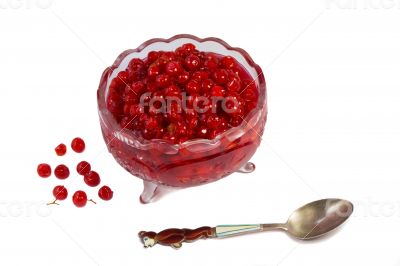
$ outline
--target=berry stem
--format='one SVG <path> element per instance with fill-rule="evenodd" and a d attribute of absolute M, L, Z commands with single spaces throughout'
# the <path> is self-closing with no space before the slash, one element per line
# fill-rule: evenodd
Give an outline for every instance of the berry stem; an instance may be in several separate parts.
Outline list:
<path fill-rule="evenodd" d="M 57 199 L 53 200 L 55 201 L 45 204 L 48 206 L 53 205 L 59 205 L 61 204 L 57 203 Z"/>
<path fill-rule="evenodd" d="M 97 204 L 94 200 L 90 199 L 87 201 L 93 202 L 91 203 Z"/>

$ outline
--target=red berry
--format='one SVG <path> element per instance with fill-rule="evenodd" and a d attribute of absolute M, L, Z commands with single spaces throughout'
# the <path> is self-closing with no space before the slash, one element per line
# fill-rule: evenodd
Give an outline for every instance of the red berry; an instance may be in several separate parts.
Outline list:
<path fill-rule="evenodd" d="M 186 91 L 190 94 L 195 94 L 199 92 L 200 92 L 201 86 L 201 85 L 198 81 L 194 80 L 190 80 L 186 85 Z"/>
<path fill-rule="evenodd" d="M 149 62 L 149 63 L 153 63 L 155 61 L 159 58 L 159 52 L 157 51 L 151 51 L 150 53 L 149 51 L 147 58 Z"/>
<path fill-rule="evenodd" d="M 71 148 L 77 153 L 82 153 L 85 149 L 85 144 L 84 140 L 78 137 L 76 138 L 74 138 L 71 143 Z"/>
<path fill-rule="evenodd" d="M 209 77 L 209 73 L 205 71 L 197 71 L 192 74 L 192 79 L 196 80 L 196 81 L 200 82 L 208 78 Z"/>
<path fill-rule="evenodd" d="M 69 177 L 70 173 L 69 169 L 66 165 L 62 164 L 60 165 L 59 165 L 55 168 L 54 172 L 55 176 L 59 179 L 65 179 Z"/>
<path fill-rule="evenodd" d="M 228 80 L 228 74 L 226 70 L 222 69 L 217 69 L 213 74 L 214 81 L 219 84 L 226 84 Z"/>
<path fill-rule="evenodd" d="M 227 69 L 233 68 L 236 64 L 236 60 L 232 57 L 230 56 L 226 56 L 222 58 L 221 61 L 222 66 Z"/>
<path fill-rule="evenodd" d="M 165 87 L 169 85 L 170 85 L 171 81 L 171 80 L 170 76 L 169 76 L 165 74 L 161 74 L 156 77 L 156 85 L 159 87 Z"/>
<path fill-rule="evenodd" d="M 86 205 L 88 200 L 87 195 L 84 191 L 83 191 L 80 190 L 75 192 L 72 199 L 75 206 L 80 208 L 85 206 Z"/>
<path fill-rule="evenodd" d="M 175 96 L 178 97 L 181 93 L 181 91 L 178 86 L 174 85 L 171 85 L 167 87 L 164 92 L 165 94 L 165 96 L 171 97 Z"/>
<path fill-rule="evenodd" d="M 185 43 L 187 44 L 183 44 L 182 47 L 183 51 L 187 53 L 191 53 L 191 52 L 195 51 L 195 45 L 191 43 Z"/>
<path fill-rule="evenodd" d="M 170 61 L 172 62 L 167 63 L 165 67 L 165 72 L 170 75 L 176 76 L 180 74 L 183 70 L 182 66 L 179 62 L 175 61 Z"/>
<path fill-rule="evenodd" d="M 212 55 L 208 56 L 208 57 L 204 63 L 204 66 L 209 70 L 215 70 L 218 66 L 218 60 L 215 56 L 211 56 Z"/>
<path fill-rule="evenodd" d="M 51 168 L 49 164 L 43 163 L 41 164 L 39 164 L 37 168 L 37 172 L 40 177 L 45 178 L 49 177 L 51 174 Z"/>
<path fill-rule="evenodd" d="M 215 84 L 211 79 L 205 79 L 202 83 L 202 92 L 205 93 L 209 92 Z"/>
<path fill-rule="evenodd" d="M 151 65 L 148 69 L 147 73 L 149 77 L 154 78 L 158 75 L 160 74 L 160 70 L 159 66 L 158 66 L 154 64 L 152 65 Z"/>
<path fill-rule="evenodd" d="M 60 185 L 59 185 L 55 187 L 54 186 L 53 193 L 53 194 L 56 200 L 64 200 L 66 199 L 68 195 L 68 191 L 67 190 L 64 186 Z"/>
<path fill-rule="evenodd" d="M 180 84 L 185 84 L 190 79 L 190 75 L 189 72 L 185 71 L 184 71 L 178 76 L 177 81 Z"/>
<path fill-rule="evenodd" d="M 94 171 L 91 171 L 84 175 L 84 181 L 87 185 L 91 187 L 95 187 L 99 185 L 101 181 L 100 177 L 98 173 Z"/>
<path fill-rule="evenodd" d="M 199 68 L 200 66 L 200 58 L 198 56 L 191 54 L 185 58 L 185 67 L 190 70 L 195 70 Z"/>
<path fill-rule="evenodd" d="M 113 197 L 113 191 L 109 188 L 111 187 L 105 186 L 104 186 L 100 188 L 98 192 L 98 196 L 103 200 L 107 201 L 112 199 Z"/>
<path fill-rule="evenodd" d="M 143 81 L 135 81 L 137 82 L 133 82 L 128 88 L 128 89 L 130 92 L 134 92 L 134 94 L 138 96 L 143 93 L 145 89 L 145 85 Z"/>
<path fill-rule="evenodd" d="M 55 151 L 58 156 L 62 156 L 66 154 L 67 148 L 65 144 L 62 143 L 58 145 L 55 149 Z"/>
<path fill-rule="evenodd" d="M 76 169 L 78 173 L 78 174 L 83 175 L 84 175 L 91 171 L 91 166 L 88 162 L 84 161 L 82 161 L 78 163 Z"/>
<path fill-rule="evenodd" d="M 144 107 L 142 105 L 138 104 L 135 104 L 130 107 L 129 114 L 133 117 L 138 116 L 144 113 Z"/>
<path fill-rule="evenodd" d="M 214 85 L 216 86 L 213 86 L 211 90 L 210 95 L 216 97 L 223 97 L 225 95 L 225 91 L 224 87 L 218 85 Z"/>

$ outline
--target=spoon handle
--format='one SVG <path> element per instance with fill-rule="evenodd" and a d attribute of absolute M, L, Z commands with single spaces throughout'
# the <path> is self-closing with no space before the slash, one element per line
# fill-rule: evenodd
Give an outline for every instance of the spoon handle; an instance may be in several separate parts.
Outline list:
<path fill-rule="evenodd" d="M 258 224 L 236 225 L 221 225 L 216 227 L 215 230 L 215 237 L 220 238 L 229 237 L 247 234 L 267 231 L 276 230 L 280 230 L 285 229 L 285 225 L 283 224 L 273 223 L 275 224 Z"/>
<path fill-rule="evenodd" d="M 143 243 L 145 248 L 154 246 L 154 245 L 158 244 L 172 247 L 177 249 L 181 247 L 183 242 L 193 242 L 200 239 L 215 238 L 223 238 L 247 234 L 280 229 L 284 229 L 284 224 L 244 224 L 242 225 L 221 225 L 214 227 L 201 227 L 193 230 L 191 229 L 167 229 L 157 233 L 150 231 L 142 231 L 139 233 L 139 237 Z"/>
<path fill-rule="evenodd" d="M 167 229 L 157 233 L 150 231 L 143 231 L 139 232 L 139 237 L 143 243 L 145 248 L 154 246 L 154 245 L 158 244 L 166 246 L 170 246 L 177 249 L 181 247 L 183 242 L 193 242 L 200 239 L 215 238 L 216 236 L 216 228 L 206 227 L 201 227 L 193 230 L 191 229 L 177 229 L 175 228 L 171 229 Z"/>

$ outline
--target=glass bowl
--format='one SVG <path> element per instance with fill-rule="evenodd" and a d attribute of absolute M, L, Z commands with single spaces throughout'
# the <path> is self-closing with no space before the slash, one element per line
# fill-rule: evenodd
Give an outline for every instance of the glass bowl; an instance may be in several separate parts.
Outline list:
<path fill-rule="evenodd" d="M 124 51 L 116 60 L 113 65 L 109 67 L 103 72 L 97 93 L 98 108 L 102 133 L 109 151 L 120 165 L 133 175 L 144 180 L 144 189 L 140 199 L 142 203 L 150 202 L 172 187 L 182 188 L 200 185 L 215 181 L 237 171 L 242 172 L 252 172 L 255 168 L 254 164 L 248 162 L 260 144 L 267 116 L 266 89 L 265 79 L 261 68 L 253 61 L 248 53 L 242 49 L 232 47 L 222 40 L 217 38 L 206 38 L 202 39 L 191 35 L 183 34 L 167 39 L 150 39 L 135 49 Z M 140 139 L 129 130 L 121 128 L 106 106 L 106 100 L 110 82 L 121 71 L 126 69 L 131 59 L 136 58 L 144 59 L 150 51 L 156 50 L 173 51 L 184 43 L 193 43 L 198 50 L 232 56 L 245 68 L 252 78 L 255 85 L 259 92 L 258 102 L 255 109 L 250 112 L 239 126 L 232 128 L 213 139 L 201 139 L 189 140 L 180 144 L 172 144 L 164 140 L 156 139 L 150 140 Z"/>

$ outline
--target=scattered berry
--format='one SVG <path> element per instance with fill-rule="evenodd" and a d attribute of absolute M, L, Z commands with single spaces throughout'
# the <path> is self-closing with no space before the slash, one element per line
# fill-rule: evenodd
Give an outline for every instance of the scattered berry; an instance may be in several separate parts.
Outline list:
<path fill-rule="evenodd" d="M 84 140 L 78 137 L 76 138 L 74 138 L 71 143 L 71 148 L 77 153 L 82 153 L 85 149 L 85 144 Z"/>
<path fill-rule="evenodd" d="M 49 177 L 51 174 L 51 168 L 49 164 L 43 163 L 41 164 L 39 164 L 37 168 L 37 172 L 40 177 L 45 178 Z"/>
<path fill-rule="evenodd" d="M 107 201 L 112 199 L 113 197 L 113 191 L 109 188 L 111 187 L 105 186 L 104 186 L 100 188 L 98 192 L 98 196 L 103 200 Z"/>
<path fill-rule="evenodd" d="M 84 175 L 84 181 L 87 185 L 91 187 L 95 187 L 99 185 L 101 181 L 100 177 L 98 173 L 94 171 L 91 171 Z"/>
<path fill-rule="evenodd" d="M 58 145 L 55 149 L 55 151 L 58 156 L 62 156 L 66 154 L 67 148 L 65 144 L 62 143 Z"/>
<path fill-rule="evenodd" d="M 64 179 L 68 178 L 70 173 L 69 169 L 66 165 L 60 164 L 62 165 L 58 165 L 55 169 L 54 172 L 55 176 L 59 179 Z"/>
<path fill-rule="evenodd" d="M 60 185 L 54 187 L 53 191 L 53 195 L 55 198 L 56 199 L 52 202 L 47 204 L 48 205 L 54 205 L 52 204 L 60 205 L 57 202 L 57 200 L 59 200 L 61 201 L 66 199 L 68 195 L 68 191 L 67 190 L 64 186 Z"/>
<path fill-rule="evenodd" d="M 88 162 L 84 161 L 80 161 L 82 162 L 79 162 L 76 168 L 76 169 L 78 173 L 78 174 L 83 175 L 84 175 L 90 172 L 91 170 L 91 166 Z"/>
<path fill-rule="evenodd" d="M 89 200 L 88 201 L 87 194 L 83 191 L 80 190 L 75 192 L 72 199 L 75 206 L 80 208 L 85 206 L 87 203 L 89 201 L 93 202 L 95 204 L 97 203 L 92 200 Z"/>

